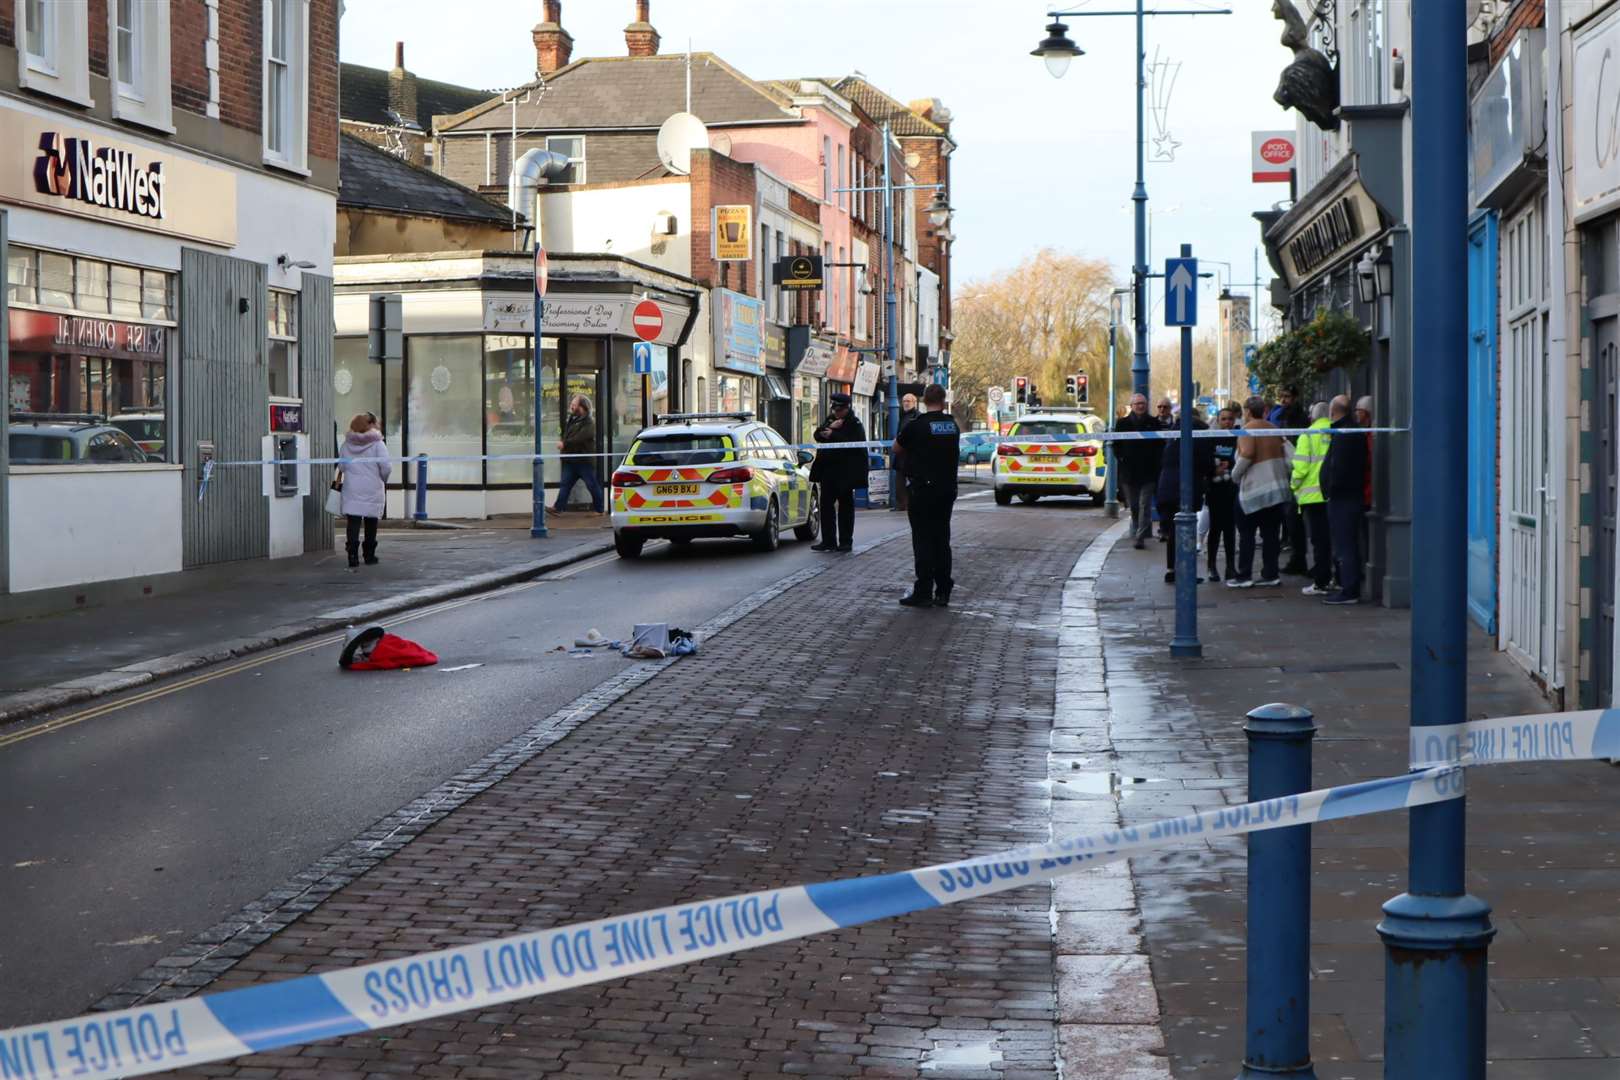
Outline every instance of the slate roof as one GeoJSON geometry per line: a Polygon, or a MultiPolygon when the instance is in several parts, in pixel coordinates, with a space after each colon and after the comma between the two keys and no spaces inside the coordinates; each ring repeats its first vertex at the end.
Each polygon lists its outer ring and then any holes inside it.
{"type": "MultiPolygon", "coordinates": [[[[343,62],[340,66],[340,116],[342,120],[392,127],[393,121],[388,117],[389,97],[389,71],[343,62]]],[[[417,116],[413,118],[425,133],[431,133],[433,116],[460,113],[500,96],[493,92],[417,78],[417,116]]]]}
{"type": "MultiPolygon", "coordinates": [[[[521,127],[549,131],[657,129],[669,116],[686,108],[686,54],[666,54],[649,57],[584,58],[546,77],[544,92],[527,104],[517,104],[517,122],[521,127]]],[[[747,77],[711,53],[694,53],[691,62],[691,111],[710,126],[798,119],[786,94],[747,77]]],[[[465,132],[508,129],[513,119],[509,107],[483,109],[441,130],[465,132]]]]}
{"type": "Polygon", "coordinates": [[[453,181],[399,159],[346,132],[340,139],[339,156],[340,172],[339,207],[344,209],[377,210],[501,225],[511,224],[511,210],[453,181]]]}
{"type": "Polygon", "coordinates": [[[829,82],[838,92],[849,98],[878,123],[889,120],[894,136],[948,137],[943,128],[913,112],[906,106],[857,76],[848,76],[836,82],[829,82]]]}

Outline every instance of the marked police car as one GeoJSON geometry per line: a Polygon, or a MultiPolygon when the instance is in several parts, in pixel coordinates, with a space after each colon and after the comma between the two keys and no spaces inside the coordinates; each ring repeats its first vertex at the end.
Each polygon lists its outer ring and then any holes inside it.
{"type": "Polygon", "coordinates": [[[1086,440],[1084,436],[1105,430],[1104,420],[1091,412],[1033,410],[1018,418],[997,447],[993,460],[994,499],[998,505],[1007,506],[1015,495],[1024,503],[1033,503],[1042,495],[1090,495],[1094,503],[1101,504],[1105,498],[1107,465],[1101,440],[1086,440]]]}
{"type": "Polygon", "coordinates": [[[663,537],[681,545],[697,538],[747,535],[759,550],[775,550],[783,529],[791,528],[798,539],[813,541],[820,535],[819,501],[807,468],[814,454],[793,450],[780,434],[748,413],[691,413],[660,416],[654,425],[641,431],[611,479],[611,516],[616,550],[622,558],[638,558],[646,541],[663,537]]]}

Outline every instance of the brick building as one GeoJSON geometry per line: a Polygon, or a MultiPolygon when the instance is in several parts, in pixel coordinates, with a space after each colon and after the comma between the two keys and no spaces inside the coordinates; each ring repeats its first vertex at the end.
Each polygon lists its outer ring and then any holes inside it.
{"type": "Polygon", "coordinates": [[[63,589],[82,596],[86,582],[149,578],[211,561],[290,554],[331,544],[330,525],[304,471],[288,467],[265,497],[258,469],[220,469],[200,501],[197,495],[201,459],[252,460],[270,451],[331,450],[331,275],[338,168],[338,0],[196,0],[127,4],[98,0],[33,0],[0,4],[0,141],[10,149],[0,173],[0,241],[8,278],[0,315],[9,348],[0,354],[0,381],[8,392],[0,454],[0,592],[63,589]],[[139,445],[108,432],[112,426],[132,434],[139,445]]]}

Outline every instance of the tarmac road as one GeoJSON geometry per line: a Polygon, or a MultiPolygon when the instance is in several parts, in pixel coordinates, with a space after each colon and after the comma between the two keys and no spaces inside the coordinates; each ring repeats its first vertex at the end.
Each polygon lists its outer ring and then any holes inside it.
{"type": "MultiPolygon", "coordinates": [[[[510,588],[405,616],[397,631],[439,653],[439,667],[411,672],[343,673],[331,638],[235,662],[0,732],[0,961],[0,1027],[74,1015],[181,944],[634,662],[609,651],[583,656],[553,650],[596,626],[609,638],[627,636],[633,621],[692,626],[825,556],[789,538],[775,554],[754,553],[746,541],[701,541],[683,549],[655,544],[635,563],[604,556],[510,588]]],[[[861,547],[904,526],[903,518],[870,514],[858,526],[861,547]]]]}

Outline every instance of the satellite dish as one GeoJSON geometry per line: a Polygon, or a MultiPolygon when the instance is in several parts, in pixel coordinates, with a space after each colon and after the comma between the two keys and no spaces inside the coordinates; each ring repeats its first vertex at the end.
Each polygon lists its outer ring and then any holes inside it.
{"type": "Polygon", "coordinates": [[[697,116],[687,112],[680,112],[672,115],[661,126],[656,139],[657,152],[664,166],[673,173],[685,175],[690,174],[690,157],[692,150],[709,147],[707,128],[697,116]]]}
{"type": "Polygon", "coordinates": [[[718,133],[713,138],[711,144],[712,149],[724,155],[730,155],[733,144],[730,135],[726,133],[718,133]]]}

